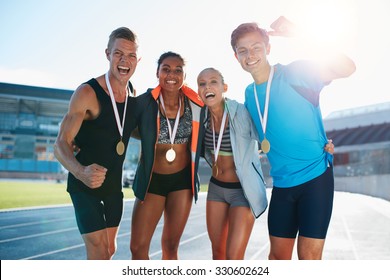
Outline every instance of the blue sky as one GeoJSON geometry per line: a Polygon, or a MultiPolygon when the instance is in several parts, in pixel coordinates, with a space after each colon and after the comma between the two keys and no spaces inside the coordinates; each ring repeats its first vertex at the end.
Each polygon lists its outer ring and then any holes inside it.
{"type": "MultiPolygon", "coordinates": [[[[390,101],[390,92],[387,85],[388,75],[385,67],[390,64],[390,40],[388,28],[390,24],[390,2],[386,0],[294,0],[242,0],[238,1],[212,0],[185,1],[181,0],[112,0],[108,1],[74,0],[0,0],[0,81],[4,82],[61,88],[74,90],[80,83],[107,72],[108,66],[104,53],[110,32],[120,26],[126,26],[136,32],[139,39],[141,60],[132,79],[139,93],[156,85],[156,62],[161,53],[170,50],[180,53],[187,61],[187,83],[196,90],[196,76],[203,68],[212,66],[222,71],[229,86],[227,96],[242,102],[244,89],[251,81],[251,77],[240,68],[233,55],[230,45],[230,35],[233,29],[241,23],[253,21],[268,29],[270,24],[280,15],[284,15],[308,31],[319,45],[335,47],[349,55],[357,63],[357,72],[349,78],[335,81],[322,92],[321,105],[324,116],[336,110],[390,101]]],[[[287,63],[295,59],[316,56],[306,44],[294,39],[271,38],[271,54],[269,58],[271,63],[287,63]]]]}

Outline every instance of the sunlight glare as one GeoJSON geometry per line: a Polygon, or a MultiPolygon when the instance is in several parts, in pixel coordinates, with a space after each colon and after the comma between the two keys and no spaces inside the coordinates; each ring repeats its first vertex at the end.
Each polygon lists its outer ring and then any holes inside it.
{"type": "Polygon", "coordinates": [[[310,38],[318,43],[324,44],[328,44],[333,46],[342,44],[343,46],[350,44],[356,32],[357,27],[356,10],[356,3],[353,1],[315,1],[306,11],[306,13],[303,17],[303,32],[310,38]]]}

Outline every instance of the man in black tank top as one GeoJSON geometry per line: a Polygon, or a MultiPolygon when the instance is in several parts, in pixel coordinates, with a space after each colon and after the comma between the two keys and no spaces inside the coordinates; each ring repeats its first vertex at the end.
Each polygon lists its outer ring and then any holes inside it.
{"type": "Polygon", "coordinates": [[[85,243],[88,259],[111,259],[116,249],[116,238],[123,210],[122,171],[128,142],[132,131],[136,125],[134,114],[135,101],[131,96],[133,89],[129,80],[135,71],[138,62],[137,51],[138,46],[136,36],[132,31],[125,27],[121,27],[111,33],[105,53],[109,63],[109,68],[108,72],[81,85],[76,89],[71,98],[68,111],[64,117],[54,147],[55,156],[58,160],[69,172],[67,188],[73,202],[78,227],[85,243]],[[75,154],[73,148],[75,143],[80,150],[75,154]]]}

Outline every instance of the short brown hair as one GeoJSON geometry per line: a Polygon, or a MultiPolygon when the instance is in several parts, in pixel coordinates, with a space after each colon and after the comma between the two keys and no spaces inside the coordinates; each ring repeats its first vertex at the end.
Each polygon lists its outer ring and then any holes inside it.
{"type": "Polygon", "coordinates": [[[231,37],[231,45],[233,49],[233,50],[236,54],[236,45],[238,40],[244,35],[248,33],[255,32],[259,33],[262,37],[263,38],[266,45],[270,44],[269,43],[269,37],[266,30],[259,27],[257,23],[252,22],[250,23],[244,23],[240,25],[232,32],[231,37]]]}
{"type": "Polygon", "coordinates": [[[108,43],[107,48],[108,49],[110,50],[116,39],[124,39],[135,43],[136,45],[137,43],[137,37],[135,33],[128,28],[126,27],[120,27],[116,29],[110,34],[108,43]]]}

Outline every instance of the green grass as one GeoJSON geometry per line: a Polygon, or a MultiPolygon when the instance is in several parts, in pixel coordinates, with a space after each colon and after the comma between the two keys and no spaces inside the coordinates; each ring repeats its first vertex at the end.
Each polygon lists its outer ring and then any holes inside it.
{"type": "MultiPolygon", "coordinates": [[[[66,191],[66,183],[62,183],[37,181],[0,181],[0,209],[19,208],[23,207],[44,206],[63,204],[70,204],[71,202],[69,195],[66,191]]],[[[134,198],[133,192],[131,188],[123,188],[125,199],[134,198]]],[[[201,191],[207,191],[207,185],[201,185],[201,191]]]]}

